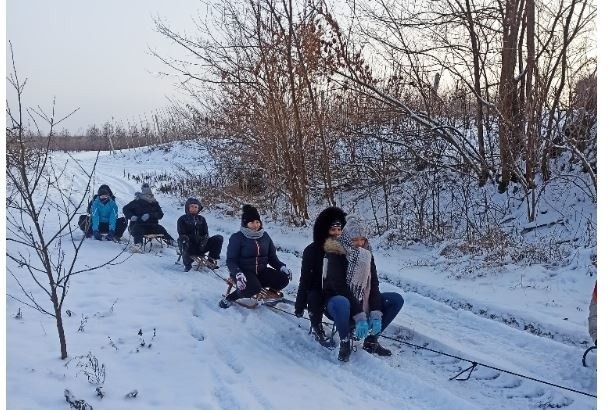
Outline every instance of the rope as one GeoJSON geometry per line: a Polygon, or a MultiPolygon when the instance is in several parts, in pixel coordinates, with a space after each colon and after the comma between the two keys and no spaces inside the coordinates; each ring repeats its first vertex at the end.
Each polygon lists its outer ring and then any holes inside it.
{"type": "MultiPolygon", "coordinates": [[[[476,369],[478,365],[498,371],[537,382],[564,390],[590,397],[597,398],[597,396],[592,394],[536,378],[488,365],[483,363],[433,349],[432,349],[388,336],[380,335],[380,337],[420,349],[427,350],[442,355],[471,363],[471,366],[449,379],[450,380],[467,381],[471,376],[472,372],[476,369]],[[469,374],[464,379],[458,379],[458,377],[469,370],[469,374]]],[[[264,305],[269,308],[296,318],[294,314],[285,310],[272,305],[264,305]]],[[[328,326],[335,325],[328,322],[321,322],[328,326]]],[[[226,280],[214,271],[217,276],[225,281],[226,280]]],[[[298,318],[304,320],[309,320],[308,318],[302,317],[298,318]]],[[[287,301],[296,302],[289,299],[287,301]]]]}

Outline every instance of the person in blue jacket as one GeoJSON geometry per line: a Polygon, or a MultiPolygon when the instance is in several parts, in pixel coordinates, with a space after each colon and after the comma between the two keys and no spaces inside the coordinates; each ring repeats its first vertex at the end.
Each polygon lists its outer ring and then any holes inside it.
{"type": "Polygon", "coordinates": [[[225,309],[231,306],[234,301],[240,298],[248,298],[254,296],[264,287],[280,290],[286,287],[292,278],[292,272],[277,258],[275,246],[271,238],[263,229],[260,216],[256,208],[250,205],[244,205],[242,209],[241,229],[230,237],[227,249],[227,266],[231,277],[236,281],[237,289],[219,302],[219,306],[225,309]]]}
{"type": "Polygon", "coordinates": [[[93,199],[88,206],[89,216],[84,215],[80,217],[79,226],[86,234],[86,238],[92,236],[97,240],[103,240],[102,234],[106,233],[106,240],[119,240],[122,236],[127,226],[127,220],[123,217],[118,217],[118,208],[113,193],[108,185],[102,184],[93,199]]]}

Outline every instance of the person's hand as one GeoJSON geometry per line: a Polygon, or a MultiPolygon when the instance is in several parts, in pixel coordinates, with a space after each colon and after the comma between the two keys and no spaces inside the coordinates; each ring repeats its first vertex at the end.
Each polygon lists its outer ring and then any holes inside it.
{"type": "Polygon", "coordinates": [[[370,319],[369,324],[369,326],[371,331],[371,335],[377,335],[381,333],[382,327],[382,323],[381,319],[377,318],[370,319]]]}
{"type": "Polygon", "coordinates": [[[100,241],[101,239],[102,241],[102,236],[100,232],[98,231],[93,231],[93,235],[95,239],[100,241]]]}
{"type": "Polygon", "coordinates": [[[280,271],[286,275],[290,282],[292,279],[292,274],[291,270],[286,267],[285,265],[281,267],[280,271]]]}
{"type": "Polygon", "coordinates": [[[150,217],[149,213],[146,213],[141,216],[141,220],[144,222],[146,222],[150,217]]]}
{"type": "Polygon", "coordinates": [[[366,337],[368,333],[369,329],[369,326],[366,320],[362,319],[363,320],[359,320],[356,324],[355,330],[355,334],[358,339],[362,339],[366,337]]]}
{"type": "Polygon", "coordinates": [[[132,216],[131,218],[130,216],[130,221],[132,222],[136,222],[138,219],[138,217],[136,216],[132,216]]]}
{"type": "Polygon", "coordinates": [[[240,272],[236,274],[236,285],[239,290],[242,291],[246,288],[247,283],[247,279],[243,273],[241,272],[240,272]]]}

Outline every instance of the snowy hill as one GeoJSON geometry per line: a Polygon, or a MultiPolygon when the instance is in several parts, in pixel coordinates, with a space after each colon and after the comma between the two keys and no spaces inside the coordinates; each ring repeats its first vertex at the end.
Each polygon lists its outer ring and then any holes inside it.
{"type": "MultiPolygon", "coordinates": [[[[418,244],[404,250],[375,240],[374,252],[382,289],[400,292],[406,301],[402,311],[384,335],[383,344],[393,350],[392,358],[373,357],[358,347],[348,363],[337,362],[337,351],[323,348],[308,335],[309,321],[292,316],[293,306],[281,303],[277,309],[262,307],[252,311],[235,306],[223,311],[216,305],[225,289],[222,279],[210,272],[183,272],[173,248],[157,249],[150,253],[121,255],[123,263],[74,276],[64,308],[72,313],[64,317],[70,361],[60,361],[55,321],[7,297],[7,409],[68,409],[63,394],[65,388],[97,409],[168,409],[385,408],[389,409],[530,408],[566,407],[572,409],[596,408],[595,398],[479,365],[467,382],[448,380],[471,363],[433,352],[439,351],[579,391],[596,395],[595,355],[590,356],[588,369],[581,366],[581,356],[589,341],[586,322],[594,278],[579,271],[588,269],[590,254],[577,254],[576,263],[553,269],[540,265],[500,265],[487,275],[467,276],[460,260],[457,267],[438,250],[418,244]],[[105,366],[104,398],[99,398],[85,375],[88,352],[105,366]],[[136,398],[125,398],[126,393],[137,390],[136,398]]],[[[142,149],[101,156],[93,183],[111,185],[121,209],[141,186],[125,175],[178,172],[176,165],[202,167],[202,153],[181,143],[166,151],[142,149]]],[[[285,291],[290,300],[295,298],[303,249],[311,240],[311,228],[294,228],[277,224],[263,215],[265,228],[279,248],[278,255],[294,272],[294,280],[285,291]]],[[[122,245],[88,239],[81,251],[79,262],[88,267],[104,262],[125,249],[122,245]]],[[[239,228],[239,219],[220,212],[204,212],[211,233],[224,235],[223,262],[228,237],[239,228]]],[[[153,188],[165,214],[161,222],[174,237],[185,199],[162,195],[153,188]]],[[[7,293],[16,295],[22,291],[7,274],[7,293]]],[[[96,154],[83,153],[76,156],[87,168],[96,154]]],[[[7,263],[16,274],[24,274],[23,269],[7,263]]],[[[217,273],[227,276],[224,266],[217,273]]]]}

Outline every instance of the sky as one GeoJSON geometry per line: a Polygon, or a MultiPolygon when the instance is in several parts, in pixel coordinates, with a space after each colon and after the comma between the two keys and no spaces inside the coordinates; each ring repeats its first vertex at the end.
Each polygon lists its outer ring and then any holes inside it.
{"type": "MultiPolygon", "coordinates": [[[[155,30],[153,18],[159,16],[180,31],[189,31],[193,27],[192,18],[206,9],[199,0],[184,0],[177,2],[162,0],[116,0],[94,1],[66,0],[55,1],[39,0],[7,0],[6,5],[6,69],[9,74],[10,55],[9,40],[12,44],[19,77],[28,78],[24,95],[25,105],[33,107],[40,106],[46,111],[50,111],[55,96],[57,115],[67,114],[76,108],[80,109],[62,125],[73,133],[94,123],[100,125],[109,120],[138,122],[140,117],[150,119],[152,113],[169,105],[167,97],[179,96],[171,78],[153,74],[165,70],[165,66],[149,53],[148,47],[156,49],[163,55],[176,55],[179,51],[155,30]]],[[[9,102],[13,94],[7,89],[9,102]]]]}

